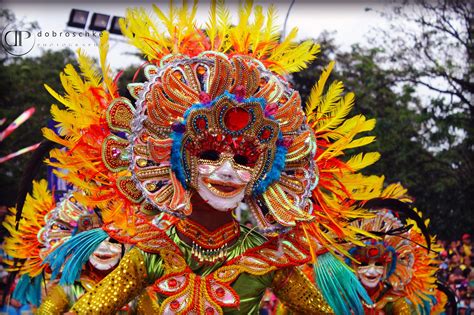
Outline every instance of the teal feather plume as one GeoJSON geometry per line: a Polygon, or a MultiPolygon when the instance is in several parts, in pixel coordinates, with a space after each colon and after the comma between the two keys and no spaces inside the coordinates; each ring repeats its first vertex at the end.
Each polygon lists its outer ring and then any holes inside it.
{"type": "Polygon", "coordinates": [[[361,298],[369,305],[373,303],[368,294],[355,275],[346,264],[329,252],[318,257],[317,261],[314,265],[316,283],[328,303],[337,315],[353,314],[358,315],[363,315],[364,313],[361,298]]]}

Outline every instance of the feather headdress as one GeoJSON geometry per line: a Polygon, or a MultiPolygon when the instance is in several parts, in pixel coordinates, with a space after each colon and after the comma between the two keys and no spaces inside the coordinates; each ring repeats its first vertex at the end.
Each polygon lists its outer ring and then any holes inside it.
{"type": "MultiPolygon", "coordinates": [[[[239,23],[231,25],[229,12],[221,2],[211,4],[209,20],[200,28],[195,20],[196,6],[171,7],[167,15],[154,5],[154,12],[163,26],[142,9],[130,9],[122,26],[123,34],[146,55],[151,64],[144,69],[148,82],[130,84],[129,89],[137,104],[118,96],[106,62],[107,36],[102,36],[101,55],[102,77],[87,57],[79,52],[81,75],[68,65],[61,77],[66,94],[62,96],[47,87],[51,94],[67,108],[61,109],[53,104],[52,113],[60,128],[60,136],[47,129],[43,130],[46,137],[65,146],[67,150],[53,150],[49,164],[68,170],[62,177],[86,192],[79,202],[89,206],[102,208],[106,220],[125,221],[137,209],[150,213],[160,210],[186,215],[191,210],[187,206],[187,162],[183,156],[183,138],[197,140],[184,132],[194,121],[193,111],[213,116],[209,109],[216,107],[224,114],[223,103],[250,110],[260,119],[268,122],[266,126],[252,124],[253,138],[270,144],[263,148],[261,163],[266,164],[246,200],[261,229],[269,232],[294,226],[299,222],[306,222],[301,226],[322,245],[336,244],[334,237],[358,241],[347,221],[365,214],[354,207],[354,201],[376,197],[380,192],[384,177],[364,176],[358,172],[380,158],[378,153],[359,154],[353,157],[344,156],[345,150],[361,147],[373,141],[372,136],[358,137],[360,133],[372,130],[375,122],[360,115],[347,119],[355,98],[351,92],[344,95],[342,82],[334,82],[326,89],[326,83],[333,67],[331,62],[313,89],[304,114],[299,95],[280,75],[300,70],[316,57],[318,46],[308,41],[299,44],[295,42],[296,30],[283,40],[279,41],[274,8],[270,7],[265,15],[260,7],[254,7],[249,2],[239,9],[239,23]]],[[[232,136],[230,145],[240,146],[245,140],[232,136]]],[[[219,135],[210,133],[208,141],[219,135]]]]}

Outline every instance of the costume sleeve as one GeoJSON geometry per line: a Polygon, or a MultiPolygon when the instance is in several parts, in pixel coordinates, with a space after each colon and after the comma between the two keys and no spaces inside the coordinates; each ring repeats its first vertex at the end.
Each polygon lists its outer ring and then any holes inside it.
{"type": "Polygon", "coordinates": [[[272,285],[273,291],[288,309],[299,314],[334,314],[331,308],[324,299],[322,295],[313,283],[312,284],[302,271],[297,268],[286,268],[275,271],[275,274],[272,285]]]}
{"type": "Polygon", "coordinates": [[[137,301],[136,308],[136,314],[141,314],[145,315],[150,314],[158,314],[160,309],[160,307],[157,300],[151,299],[153,298],[149,295],[151,294],[145,290],[144,290],[142,294],[140,296],[137,301]]]}
{"type": "Polygon", "coordinates": [[[401,315],[405,315],[416,314],[417,312],[412,310],[412,309],[406,299],[402,298],[399,298],[398,300],[394,302],[393,307],[393,314],[401,315]]]}
{"type": "Polygon", "coordinates": [[[69,303],[68,298],[62,287],[59,284],[50,289],[42,304],[37,310],[35,314],[42,315],[51,315],[62,314],[69,309],[69,303]]]}
{"type": "Polygon", "coordinates": [[[136,248],[132,248],[122,259],[118,267],[108,275],[91,290],[81,297],[71,310],[79,315],[84,314],[110,314],[114,313],[136,296],[140,294],[147,285],[147,272],[144,257],[141,251],[136,248]]]}

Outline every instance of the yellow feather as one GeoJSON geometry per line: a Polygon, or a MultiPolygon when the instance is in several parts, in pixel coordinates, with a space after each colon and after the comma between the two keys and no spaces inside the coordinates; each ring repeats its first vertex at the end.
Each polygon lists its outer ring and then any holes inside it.
{"type": "MultiPolygon", "coordinates": [[[[276,17],[274,5],[269,7],[265,18],[259,5],[253,10],[253,1],[245,1],[238,9],[239,22],[234,26],[232,25],[229,10],[225,6],[223,0],[212,1],[209,13],[209,19],[204,25],[211,49],[219,52],[240,54],[253,56],[258,58],[271,70],[279,74],[286,74],[305,68],[309,62],[313,60],[320,47],[309,40],[298,45],[295,40],[297,29],[292,30],[282,43],[278,43],[279,34],[276,25],[276,17]],[[253,21],[248,20],[253,13],[253,21]]],[[[196,32],[195,20],[196,10],[196,2],[191,10],[189,10],[186,0],[180,9],[171,2],[168,15],[155,5],[153,5],[153,11],[164,26],[167,34],[159,30],[156,22],[142,9],[127,10],[125,21],[119,21],[123,33],[131,43],[141,50],[150,61],[157,63],[166,55],[170,53],[186,53],[192,48],[194,53],[200,50],[204,51],[207,46],[200,36],[196,32]]]]}
{"type": "Polygon", "coordinates": [[[362,169],[368,166],[373,164],[380,159],[380,153],[376,152],[370,152],[366,153],[360,153],[350,158],[346,163],[352,170],[357,171],[362,169]]]}
{"type": "Polygon", "coordinates": [[[210,5],[209,14],[209,19],[206,23],[206,32],[209,38],[210,42],[211,48],[216,49],[216,44],[218,33],[217,11],[217,5],[216,0],[212,0],[210,5]]]}
{"type": "Polygon", "coordinates": [[[77,53],[79,66],[81,70],[82,74],[86,80],[86,82],[93,86],[97,86],[100,84],[101,78],[100,74],[98,70],[95,66],[93,60],[85,54],[84,53],[81,49],[78,49],[77,53]]]}
{"type": "Polygon", "coordinates": [[[249,27],[250,36],[249,41],[250,47],[254,55],[255,53],[256,55],[256,50],[260,42],[260,39],[262,35],[261,32],[264,22],[265,18],[263,14],[263,10],[261,6],[256,6],[254,12],[254,21],[249,27]]]}
{"type": "Polygon", "coordinates": [[[331,73],[335,63],[334,61],[331,61],[327,67],[323,71],[318,81],[311,90],[306,107],[306,114],[308,118],[308,123],[312,121],[312,116],[321,117],[315,111],[319,105],[320,106],[325,85],[328,78],[331,73]]]}
{"type": "Polygon", "coordinates": [[[59,123],[55,126],[60,128],[59,129],[59,134],[63,136],[67,134],[69,129],[70,131],[76,119],[76,117],[73,112],[68,111],[59,109],[54,103],[51,107],[51,114],[52,116],[54,121],[55,121],[59,123]]]}
{"type": "Polygon", "coordinates": [[[384,180],[385,180],[383,176],[376,176],[374,175],[368,176],[358,173],[351,173],[345,174],[339,178],[340,181],[344,186],[351,194],[351,198],[355,200],[366,200],[374,198],[379,197],[382,191],[384,180]]]}
{"type": "Polygon", "coordinates": [[[103,31],[100,40],[99,55],[100,53],[100,64],[101,66],[103,79],[108,91],[111,95],[115,95],[116,89],[114,85],[113,80],[110,76],[110,68],[106,61],[107,54],[109,49],[109,34],[107,31],[103,31]]]}
{"type": "Polygon", "coordinates": [[[67,75],[63,72],[61,72],[60,75],[60,80],[63,88],[65,92],[65,97],[68,101],[67,107],[68,106],[69,107],[74,106],[75,99],[77,95],[77,91],[74,88],[71,81],[69,79],[67,75]]]}
{"type": "MultiPolygon", "coordinates": [[[[338,155],[342,154],[343,150],[348,149],[349,144],[353,141],[354,137],[364,130],[368,128],[373,127],[374,124],[370,121],[366,121],[364,116],[360,115],[350,118],[350,124],[344,125],[335,130],[329,131],[329,135],[323,136],[321,138],[335,138],[339,139],[334,142],[318,157],[318,161],[331,158],[338,155]],[[347,128],[349,126],[352,128],[347,128]]],[[[355,140],[351,147],[355,147],[364,145],[364,141],[372,142],[375,138],[374,137],[370,138],[366,138],[362,140],[355,140]]]]}
{"type": "Polygon", "coordinates": [[[275,48],[270,57],[269,60],[277,62],[279,58],[290,51],[291,49],[295,47],[294,42],[298,32],[298,30],[296,27],[292,29],[291,30],[283,41],[276,47],[275,48]]]}
{"type": "Polygon", "coordinates": [[[373,130],[375,126],[376,121],[377,120],[373,119],[366,120],[365,116],[359,114],[344,121],[344,122],[341,126],[334,130],[340,133],[344,134],[346,133],[353,132],[355,127],[357,131],[357,133],[369,131],[373,130]]]}
{"type": "Polygon", "coordinates": [[[375,136],[366,136],[354,140],[349,143],[346,147],[346,149],[361,147],[369,144],[375,141],[375,136]]]}
{"type": "Polygon", "coordinates": [[[81,93],[85,90],[85,86],[84,82],[73,66],[71,64],[67,64],[64,70],[65,77],[71,85],[74,88],[75,92],[81,93]]]}
{"type": "Polygon", "coordinates": [[[248,0],[239,5],[238,13],[239,21],[237,25],[231,29],[230,33],[232,42],[233,42],[233,46],[234,50],[238,53],[247,53],[249,49],[248,43],[249,45],[248,37],[250,36],[249,31],[249,19],[252,9],[253,5],[253,1],[248,0]]]}
{"type": "Polygon", "coordinates": [[[375,119],[366,120],[365,116],[359,115],[355,116],[345,120],[343,124],[331,131],[324,133],[321,137],[325,139],[329,139],[338,140],[343,137],[347,137],[347,135],[355,135],[362,132],[373,130],[375,123],[375,119]]]}
{"type": "Polygon", "coordinates": [[[69,105],[69,101],[68,101],[63,97],[60,95],[50,87],[46,84],[43,84],[44,88],[48,91],[49,94],[64,105],[67,106],[69,105]]]}
{"type": "Polygon", "coordinates": [[[323,116],[330,116],[333,109],[338,103],[340,101],[344,88],[344,84],[340,81],[334,81],[329,87],[326,93],[321,98],[320,105],[317,109],[318,114],[316,117],[316,121],[327,119],[328,118],[323,116]]]}
{"type": "MultiPolygon", "coordinates": [[[[354,105],[354,93],[348,93],[341,99],[335,94],[331,95],[331,99],[329,99],[324,103],[329,103],[324,105],[325,111],[330,111],[328,115],[316,122],[315,127],[314,127],[317,133],[336,128],[341,124],[342,124],[354,105]],[[333,103],[338,99],[337,103],[333,103]]],[[[339,87],[334,88],[339,90],[339,87]]]]}
{"type": "Polygon", "coordinates": [[[404,202],[412,202],[412,200],[408,195],[408,190],[399,183],[395,183],[388,185],[383,191],[380,197],[387,198],[393,198],[398,199],[404,202]]]}
{"type": "Polygon", "coordinates": [[[311,41],[305,41],[288,51],[284,54],[279,57],[274,59],[277,63],[277,66],[270,65],[269,69],[281,74],[285,74],[299,71],[307,67],[308,63],[312,61],[316,58],[316,54],[320,51],[320,46],[311,41]]]}
{"type": "Polygon", "coordinates": [[[220,0],[217,7],[218,17],[218,34],[220,43],[215,49],[218,51],[226,52],[230,49],[231,45],[229,38],[229,34],[231,27],[231,21],[230,12],[228,8],[226,8],[224,1],[220,0]]]}
{"type": "Polygon", "coordinates": [[[171,36],[174,32],[175,24],[174,26],[175,14],[174,6],[172,2],[173,1],[170,1],[168,14],[166,14],[155,4],[152,5],[154,11],[157,15],[158,17],[164,25],[168,32],[171,36]]]}
{"type": "Polygon", "coordinates": [[[259,32],[261,35],[261,39],[262,43],[259,47],[255,46],[256,58],[260,58],[270,53],[273,48],[277,43],[280,34],[278,33],[279,25],[275,24],[276,18],[276,9],[274,5],[270,5],[267,11],[266,24],[264,30],[259,32]]]}

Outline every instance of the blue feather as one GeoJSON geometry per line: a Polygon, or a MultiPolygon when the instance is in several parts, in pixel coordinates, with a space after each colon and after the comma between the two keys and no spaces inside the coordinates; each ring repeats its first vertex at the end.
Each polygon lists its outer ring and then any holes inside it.
{"type": "Polygon", "coordinates": [[[178,179],[185,189],[187,188],[185,171],[183,165],[181,148],[183,136],[183,133],[173,132],[171,134],[171,139],[173,140],[170,159],[171,167],[172,171],[176,174],[177,179],[178,179]]]}
{"type": "Polygon", "coordinates": [[[61,270],[67,270],[67,272],[63,272],[60,281],[60,285],[68,285],[72,284],[79,279],[83,266],[88,260],[90,256],[103,241],[108,238],[108,234],[100,228],[90,230],[77,234],[58,247],[51,253],[46,258],[43,263],[49,263],[52,271],[52,278],[55,279],[61,270]]]}
{"type": "Polygon", "coordinates": [[[254,189],[254,195],[259,195],[264,193],[270,184],[271,184],[279,179],[282,171],[285,167],[286,160],[287,148],[281,145],[278,145],[275,154],[271,170],[267,173],[263,180],[258,183],[254,189]]]}
{"type": "Polygon", "coordinates": [[[373,304],[366,291],[357,279],[354,273],[350,270],[348,266],[341,261],[329,252],[319,256],[314,266],[316,282],[323,295],[336,314],[351,314],[360,315],[364,314],[361,298],[368,304],[373,304]]]}
{"type": "Polygon", "coordinates": [[[436,299],[434,297],[430,296],[429,295],[430,300],[421,299],[423,303],[418,306],[420,314],[425,315],[425,314],[428,315],[431,313],[432,302],[434,304],[436,303],[436,299]],[[435,300],[432,300],[433,299],[435,300]]]}
{"type": "Polygon", "coordinates": [[[20,278],[13,292],[12,297],[17,300],[22,304],[31,304],[37,306],[41,305],[41,284],[43,278],[41,274],[33,278],[26,274],[23,274],[20,278]]]}

